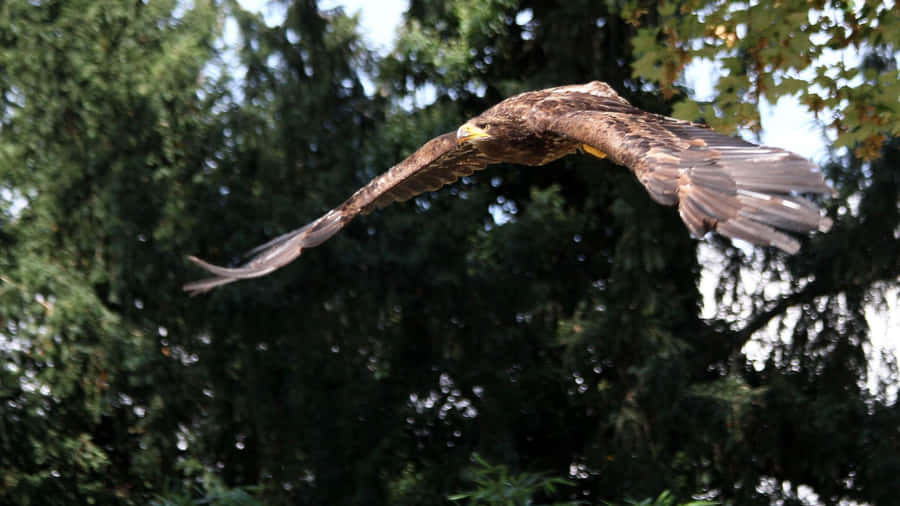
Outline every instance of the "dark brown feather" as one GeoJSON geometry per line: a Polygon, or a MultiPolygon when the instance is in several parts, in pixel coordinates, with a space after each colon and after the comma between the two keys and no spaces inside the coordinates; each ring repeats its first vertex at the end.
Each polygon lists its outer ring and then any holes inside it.
{"type": "Polygon", "coordinates": [[[471,175],[475,171],[484,169],[492,160],[469,144],[458,145],[455,133],[448,133],[431,140],[403,162],[375,179],[356,194],[365,191],[379,193],[359,210],[365,215],[375,209],[397,202],[404,201],[426,192],[430,192],[457,181],[459,177],[471,175]],[[385,179],[379,184],[381,178],[385,179]]]}

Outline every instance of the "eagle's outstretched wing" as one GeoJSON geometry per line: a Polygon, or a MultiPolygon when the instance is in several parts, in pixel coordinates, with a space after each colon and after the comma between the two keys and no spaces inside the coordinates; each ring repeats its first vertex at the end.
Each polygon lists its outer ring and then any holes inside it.
{"type": "Polygon", "coordinates": [[[646,112],[623,103],[583,96],[581,100],[570,97],[544,102],[543,122],[547,130],[585,144],[610,156],[613,161],[631,168],[657,202],[668,205],[677,204],[680,215],[693,234],[700,237],[710,230],[757,244],[775,246],[791,254],[801,247],[797,240],[780,231],[805,232],[812,230],[828,231],[832,220],[820,216],[817,207],[796,193],[828,194],[832,191],[810,161],[782,149],[754,145],[737,138],[717,133],[701,125],[646,112]]]}
{"type": "Polygon", "coordinates": [[[283,266],[297,258],[304,249],[319,245],[335,234],[357,216],[398,201],[403,201],[425,192],[432,191],[483,168],[492,161],[469,144],[458,144],[456,133],[447,133],[429,141],[410,156],[364,186],[343,203],[314,221],[296,230],[289,232],[253,249],[248,255],[253,255],[251,259],[239,267],[231,268],[214,265],[195,257],[188,259],[216,276],[183,285],[183,289],[193,294],[199,294],[221,285],[239,280],[263,276],[283,266]]]}

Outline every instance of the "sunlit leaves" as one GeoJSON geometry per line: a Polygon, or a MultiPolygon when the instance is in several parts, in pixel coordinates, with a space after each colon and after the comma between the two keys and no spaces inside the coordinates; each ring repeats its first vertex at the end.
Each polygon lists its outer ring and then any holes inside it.
{"type": "Polygon", "coordinates": [[[658,84],[665,95],[673,95],[686,65],[698,57],[737,61],[738,65],[725,65],[725,73],[716,77],[717,108],[705,110],[698,116],[680,116],[689,119],[702,119],[731,130],[738,126],[758,130],[759,120],[755,108],[745,109],[744,104],[755,105],[762,98],[774,104],[781,96],[794,95],[812,111],[821,115],[837,137],[837,146],[848,146],[864,159],[876,158],[886,137],[900,135],[900,76],[896,67],[898,11],[887,3],[763,1],[740,4],[718,1],[662,1],[656,18],[650,18],[632,6],[630,18],[639,29],[632,41],[638,57],[633,68],[635,75],[658,84]],[[865,72],[862,60],[878,54],[884,64],[865,72]]]}

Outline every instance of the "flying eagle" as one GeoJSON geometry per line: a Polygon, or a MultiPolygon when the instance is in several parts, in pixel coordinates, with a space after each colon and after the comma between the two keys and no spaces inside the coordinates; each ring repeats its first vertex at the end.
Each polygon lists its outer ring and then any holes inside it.
{"type": "Polygon", "coordinates": [[[435,137],[407,158],[354,193],[348,200],[307,225],[273,239],[248,253],[254,257],[235,269],[216,266],[195,257],[189,259],[216,276],[184,285],[184,290],[196,294],[230,282],[263,276],[295,260],[304,250],[322,244],[359,215],[437,189],[496,162],[540,166],[577,151],[608,159],[631,169],[655,201],[665,205],[675,205],[689,230],[698,238],[711,230],[760,245],[773,246],[792,254],[800,248],[798,241],[783,232],[828,231],[832,221],[820,215],[819,209],[797,193],[829,194],[831,190],[812,162],[782,149],[758,146],[708,129],[702,125],[646,112],[631,105],[604,82],[595,81],[587,84],[563,86],[523,93],[504,100],[461,126],[458,130],[435,137]]]}

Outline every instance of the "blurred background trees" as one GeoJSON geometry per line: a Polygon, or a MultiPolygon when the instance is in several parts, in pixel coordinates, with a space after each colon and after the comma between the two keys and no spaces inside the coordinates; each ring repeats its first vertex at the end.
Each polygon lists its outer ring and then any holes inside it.
{"type": "Polygon", "coordinates": [[[598,502],[650,497],[703,498],[738,504],[891,503],[900,491],[900,414],[897,364],[871,346],[865,311],[897,293],[900,270],[900,143],[897,139],[897,8],[878,2],[654,2],[411,0],[395,48],[385,56],[372,55],[360,39],[355,18],[307,0],[274,3],[287,13],[277,26],[234,2],[16,1],[0,5],[0,243],[0,502],[8,504],[101,504],[188,503],[200,497],[238,504],[252,495],[265,504],[440,504],[479,485],[474,456],[517,477],[536,502],[598,502]],[[277,274],[190,299],[179,286],[199,274],[184,263],[186,253],[232,262],[247,248],[319,215],[427,140],[515,92],[595,79],[608,81],[636,106],[734,129],[758,127],[757,102],[795,93],[837,141],[825,170],[837,193],[824,202],[836,223],[832,232],[811,238],[794,258],[712,237],[700,243],[689,236],[674,210],[655,205],[627,170],[589,157],[571,157],[542,168],[500,166],[430,195],[372,214],[277,274]],[[680,76],[694,57],[720,62],[715,98],[695,101],[680,76]],[[715,312],[703,318],[697,245],[718,273],[715,312]],[[853,50],[860,58],[828,60],[826,52],[853,50]],[[227,27],[238,27],[231,48],[222,41],[227,27]]]}

